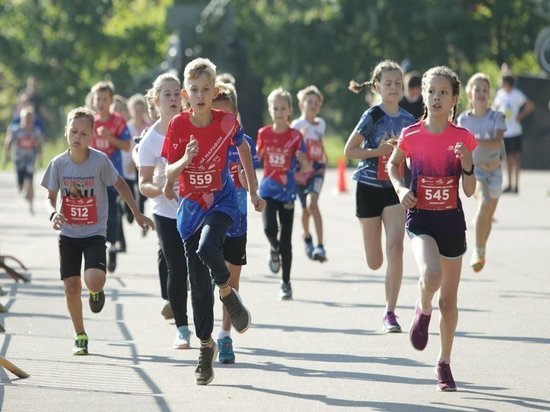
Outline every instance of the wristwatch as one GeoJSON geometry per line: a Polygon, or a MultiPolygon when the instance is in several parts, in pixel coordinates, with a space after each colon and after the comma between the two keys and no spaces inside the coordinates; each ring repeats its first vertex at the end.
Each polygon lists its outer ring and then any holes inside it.
{"type": "Polygon", "coordinates": [[[462,173],[467,176],[469,176],[473,175],[474,171],[474,164],[472,164],[472,167],[470,171],[467,171],[462,168],[462,173]]]}

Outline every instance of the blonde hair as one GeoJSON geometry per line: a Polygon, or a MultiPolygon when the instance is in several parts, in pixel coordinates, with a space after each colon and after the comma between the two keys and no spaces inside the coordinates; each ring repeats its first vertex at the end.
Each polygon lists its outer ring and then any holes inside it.
{"type": "MultiPolygon", "coordinates": [[[[431,78],[436,76],[440,76],[445,78],[451,83],[452,96],[459,96],[460,90],[460,81],[458,76],[453,70],[446,66],[437,66],[433,67],[426,71],[422,77],[422,86],[423,92],[427,90],[429,86],[428,84],[431,78]]],[[[454,122],[457,115],[458,99],[451,111],[451,121],[454,122]]],[[[423,115],[422,120],[426,119],[428,115],[428,105],[425,105],[425,110],[423,115]]]]}
{"type": "Polygon", "coordinates": [[[373,88],[376,83],[380,83],[381,79],[383,73],[389,71],[398,71],[402,73],[401,67],[395,61],[389,60],[384,60],[376,65],[371,75],[371,79],[362,83],[358,83],[354,80],[351,80],[348,87],[349,90],[355,93],[359,93],[362,89],[366,87],[373,88]]]}
{"type": "Polygon", "coordinates": [[[212,82],[215,82],[216,76],[216,67],[212,61],[207,58],[200,57],[193,60],[186,65],[184,71],[184,83],[191,79],[195,79],[205,74],[212,82]]]}
{"type": "Polygon", "coordinates": [[[300,104],[302,104],[306,99],[309,95],[314,95],[318,97],[321,104],[323,103],[324,98],[322,94],[318,88],[314,85],[309,85],[297,93],[297,98],[300,104]]]}
{"type": "Polygon", "coordinates": [[[67,115],[67,125],[74,121],[76,119],[83,118],[88,120],[90,124],[90,125],[93,129],[94,123],[94,119],[95,115],[93,111],[86,107],[82,106],[74,109],[70,111],[67,115]]]}
{"type": "Polygon", "coordinates": [[[232,83],[219,82],[215,85],[218,87],[218,94],[214,100],[214,102],[226,102],[230,103],[233,109],[234,113],[237,113],[238,111],[237,94],[235,88],[232,83]]]}
{"type": "MultiPolygon", "coordinates": [[[[491,85],[490,78],[484,73],[478,72],[471,76],[468,81],[466,85],[466,91],[468,95],[469,97],[469,95],[473,89],[474,85],[477,80],[486,82],[487,85],[490,91],[491,85]]],[[[468,106],[470,109],[474,107],[471,101],[469,101],[468,106]]]]}
{"type": "Polygon", "coordinates": [[[290,122],[290,116],[292,112],[292,97],[290,93],[286,90],[282,88],[278,88],[273,90],[267,97],[268,107],[272,107],[276,98],[281,98],[287,101],[288,104],[290,109],[289,114],[289,119],[288,119],[290,122]]]}
{"type": "Polygon", "coordinates": [[[169,73],[165,73],[159,75],[153,82],[152,87],[148,89],[144,97],[144,102],[146,102],[146,105],[149,116],[153,119],[158,118],[159,114],[155,102],[159,97],[163,87],[167,82],[172,81],[176,82],[179,88],[181,88],[181,83],[178,77],[173,74],[169,73]]]}

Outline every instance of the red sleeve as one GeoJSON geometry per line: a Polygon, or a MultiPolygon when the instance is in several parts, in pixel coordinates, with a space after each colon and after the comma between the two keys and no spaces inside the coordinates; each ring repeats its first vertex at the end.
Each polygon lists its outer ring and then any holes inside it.
{"type": "Polygon", "coordinates": [[[477,143],[475,137],[469,132],[468,131],[465,140],[465,145],[471,153],[477,146],[477,143]]]}
{"type": "Polygon", "coordinates": [[[406,154],[408,153],[407,140],[406,140],[404,135],[402,131],[397,142],[397,148],[406,154]]]}
{"type": "Polygon", "coordinates": [[[185,152],[186,144],[184,141],[182,133],[179,133],[178,120],[177,122],[178,116],[176,116],[169,123],[161,153],[162,157],[166,158],[169,164],[173,163],[178,160],[183,156],[185,152]]]}

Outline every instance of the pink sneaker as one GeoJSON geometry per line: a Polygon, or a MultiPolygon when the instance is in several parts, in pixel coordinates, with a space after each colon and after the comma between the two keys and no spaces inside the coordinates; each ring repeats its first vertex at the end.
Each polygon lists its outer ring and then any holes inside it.
{"type": "Polygon", "coordinates": [[[410,328],[409,335],[410,340],[412,345],[415,349],[420,351],[424,350],[427,344],[429,335],[429,326],[431,315],[424,315],[421,310],[419,302],[417,302],[413,322],[410,328]]]}
{"type": "Polygon", "coordinates": [[[451,372],[450,365],[440,360],[435,368],[435,372],[437,376],[438,380],[438,390],[441,391],[449,392],[457,390],[456,385],[451,372]]]}

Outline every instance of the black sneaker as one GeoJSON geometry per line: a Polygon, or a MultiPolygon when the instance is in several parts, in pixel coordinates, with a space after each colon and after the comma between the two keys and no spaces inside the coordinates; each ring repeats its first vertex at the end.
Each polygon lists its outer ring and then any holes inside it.
{"type": "Polygon", "coordinates": [[[210,383],[214,378],[213,362],[216,357],[217,353],[217,348],[215,343],[213,343],[213,346],[200,346],[200,353],[197,366],[195,370],[195,380],[197,385],[206,385],[210,383]]]}
{"type": "Polygon", "coordinates": [[[292,288],[290,282],[282,282],[279,297],[282,300],[291,300],[292,298],[292,288]]]}
{"type": "Polygon", "coordinates": [[[103,309],[105,302],[105,295],[103,290],[96,292],[89,291],[89,304],[90,308],[93,313],[99,313],[103,309]]]}
{"type": "Polygon", "coordinates": [[[305,248],[305,252],[307,257],[311,259],[313,259],[313,255],[314,247],[311,236],[307,238],[304,238],[305,248]]]}
{"type": "Polygon", "coordinates": [[[116,270],[117,260],[117,251],[114,249],[112,249],[108,251],[108,263],[107,268],[110,273],[112,273],[116,270]]]}
{"type": "Polygon", "coordinates": [[[249,312],[243,304],[239,294],[235,289],[232,289],[231,293],[224,298],[220,298],[224,306],[228,312],[233,326],[239,333],[244,333],[250,327],[251,321],[251,316],[249,312]]]}
{"type": "Polygon", "coordinates": [[[272,273],[277,274],[280,269],[281,266],[280,255],[279,249],[271,247],[270,252],[269,267],[272,273]]]}

